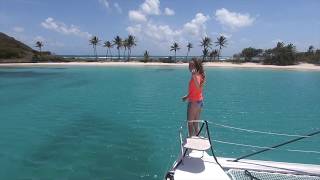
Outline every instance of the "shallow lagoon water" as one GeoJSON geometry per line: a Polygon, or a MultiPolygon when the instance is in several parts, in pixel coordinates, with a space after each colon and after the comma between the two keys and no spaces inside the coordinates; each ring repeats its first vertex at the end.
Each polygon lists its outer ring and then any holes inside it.
{"type": "MultiPolygon", "coordinates": [[[[186,104],[181,101],[181,97],[186,93],[189,76],[187,69],[182,67],[84,67],[75,66],[56,67],[49,67],[0,68],[0,179],[139,179],[160,179],[179,153],[178,128],[184,124],[186,116],[186,104]]],[[[210,122],[263,131],[293,134],[306,134],[320,128],[320,72],[226,68],[206,68],[207,82],[205,89],[205,102],[202,117],[210,122]]],[[[320,154],[288,152],[284,149],[320,150],[320,135],[250,158],[268,160],[320,164],[320,154]]],[[[261,146],[270,146],[293,138],[287,137],[249,133],[220,127],[210,124],[212,139],[261,146]]],[[[222,144],[214,142],[217,156],[237,157],[259,149],[222,144]]]]}

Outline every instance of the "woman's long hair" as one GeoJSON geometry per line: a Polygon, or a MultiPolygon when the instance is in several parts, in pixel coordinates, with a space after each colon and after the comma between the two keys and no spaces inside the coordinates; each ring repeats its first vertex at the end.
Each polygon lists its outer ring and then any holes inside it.
{"type": "Polygon", "coordinates": [[[201,60],[198,60],[194,58],[193,57],[192,61],[196,70],[202,77],[202,81],[200,83],[201,87],[204,83],[205,81],[206,76],[205,78],[205,74],[202,62],[201,60]]]}

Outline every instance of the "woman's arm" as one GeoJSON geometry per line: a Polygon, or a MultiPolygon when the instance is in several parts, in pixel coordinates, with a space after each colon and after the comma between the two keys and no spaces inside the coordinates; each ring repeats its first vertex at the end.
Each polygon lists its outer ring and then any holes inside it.
{"type": "Polygon", "coordinates": [[[184,101],[185,101],[189,98],[189,94],[188,94],[182,97],[183,102],[184,101]]]}

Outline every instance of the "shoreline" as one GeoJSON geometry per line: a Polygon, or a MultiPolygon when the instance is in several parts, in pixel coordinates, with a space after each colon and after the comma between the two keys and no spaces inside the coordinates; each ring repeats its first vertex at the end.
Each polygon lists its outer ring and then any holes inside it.
{"type": "MultiPolygon", "coordinates": [[[[45,66],[150,66],[179,67],[183,67],[188,66],[188,63],[170,63],[150,62],[146,63],[140,62],[49,62],[45,63],[0,63],[0,67],[31,67],[31,66],[35,67],[40,66],[38,67],[45,66]]],[[[264,69],[273,69],[296,70],[305,70],[320,71],[320,66],[319,66],[312,64],[305,63],[301,63],[297,65],[282,66],[272,65],[265,65],[257,63],[245,63],[237,64],[229,62],[207,62],[209,63],[204,63],[204,67],[215,68],[213,67],[222,68],[241,68],[264,69]]]]}

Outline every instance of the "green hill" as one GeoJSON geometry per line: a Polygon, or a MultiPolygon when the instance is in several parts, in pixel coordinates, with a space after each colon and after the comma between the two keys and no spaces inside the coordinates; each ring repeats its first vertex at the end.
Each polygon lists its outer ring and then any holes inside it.
{"type": "Polygon", "coordinates": [[[32,48],[17,40],[5,34],[0,32],[0,63],[3,62],[31,62],[32,60],[33,55],[37,53],[38,52],[32,49],[32,48]]]}

